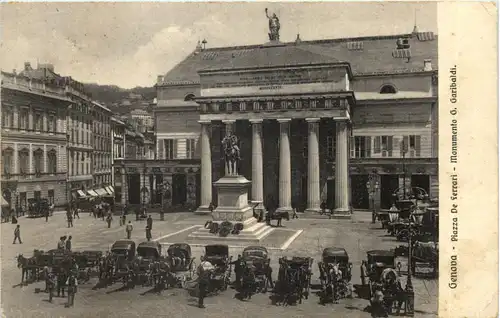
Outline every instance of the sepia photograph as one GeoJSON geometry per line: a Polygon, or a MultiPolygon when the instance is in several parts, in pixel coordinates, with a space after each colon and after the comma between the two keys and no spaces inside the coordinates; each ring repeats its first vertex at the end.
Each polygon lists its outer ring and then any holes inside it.
{"type": "MultiPolygon", "coordinates": [[[[440,315],[439,198],[442,191],[440,129],[446,129],[451,144],[444,157],[450,164],[459,164],[459,124],[455,118],[440,126],[440,77],[450,90],[443,103],[458,103],[461,65],[439,69],[438,3],[434,2],[226,3],[221,2],[51,3],[2,3],[1,142],[1,305],[3,317],[365,317],[459,317],[453,314],[440,315]]],[[[447,288],[453,290],[460,284],[457,253],[445,259],[447,288]]],[[[447,176],[447,201],[462,199],[461,180],[455,168],[447,176]]],[[[444,237],[447,244],[459,241],[458,220],[455,214],[444,237]]],[[[458,204],[444,213],[458,213],[458,204]]]]}

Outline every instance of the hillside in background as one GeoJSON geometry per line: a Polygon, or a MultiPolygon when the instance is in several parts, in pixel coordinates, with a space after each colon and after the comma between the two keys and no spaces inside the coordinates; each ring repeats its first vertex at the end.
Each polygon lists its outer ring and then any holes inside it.
{"type": "Polygon", "coordinates": [[[149,101],[153,100],[156,96],[156,92],[155,87],[137,87],[130,89],[124,89],[114,85],[100,85],[93,83],[89,84],[84,84],[87,91],[92,94],[92,98],[97,101],[102,102],[107,105],[119,104],[126,99],[131,100],[131,95],[142,95],[142,101],[149,101]]]}

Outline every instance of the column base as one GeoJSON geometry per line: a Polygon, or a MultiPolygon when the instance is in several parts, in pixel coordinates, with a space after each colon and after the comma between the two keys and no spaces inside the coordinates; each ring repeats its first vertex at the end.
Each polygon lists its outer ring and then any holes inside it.
{"type": "Polygon", "coordinates": [[[322,211],[321,210],[318,206],[318,208],[308,208],[304,211],[305,213],[318,214],[322,211]]]}
{"type": "Polygon", "coordinates": [[[257,204],[257,205],[254,209],[255,215],[258,220],[260,219],[262,223],[263,222],[264,222],[267,211],[262,202],[263,201],[251,201],[252,204],[257,204]]]}
{"type": "Polygon", "coordinates": [[[210,212],[209,206],[199,206],[194,212],[194,214],[199,215],[211,215],[211,210],[210,212]]]}
{"type": "Polygon", "coordinates": [[[333,217],[336,218],[341,218],[350,219],[352,216],[350,209],[340,208],[336,208],[333,212],[333,217]]]}
{"type": "Polygon", "coordinates": [[[293,211],[294,210],[290,207],[280,207],[275,211],[277,212],[281,212],[279,213],[285,212],[292,213],[293,211]]]}

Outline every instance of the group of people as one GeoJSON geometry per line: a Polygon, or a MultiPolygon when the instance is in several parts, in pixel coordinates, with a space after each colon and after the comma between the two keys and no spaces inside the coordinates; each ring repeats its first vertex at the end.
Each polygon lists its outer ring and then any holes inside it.
{"type": "Polygon", "coordinates": [[[71,270],[67,271],[61,268],[59,271],[53,270],[51,272],[47,266],[44,268],[46,287],[45,292],[49,294],[49,302],[52,302],[54,294],[57,289],[57,297],[65,297],[65,290],[67,291],[67,295],[68,299],[66,306],[71,308],[74,304],[75,295],[77,291],[78,283],[77,276],[78,270],[71,270]]]}
{"type": "Polygon", "coordinates": [[[67,236],[62,236],[57,244],[57,249],[59,250],[72,252],[72,237],[70,234],[67,238],[67,236]]]}

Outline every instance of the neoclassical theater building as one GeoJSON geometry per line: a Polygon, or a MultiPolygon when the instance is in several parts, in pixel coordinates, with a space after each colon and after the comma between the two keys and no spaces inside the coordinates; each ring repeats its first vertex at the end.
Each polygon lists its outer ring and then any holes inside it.
{"type": "Polygon", "coordinates": [[[437,35],[431,32],[419,32],[416,27],[412,33],[395,35],[308,41],[298,38],[292,42],[273,41],[260,45],[214,48],[206,48],[206,41],[198,45],[194,51],[165,75],[158,76],[155,118],[157,158],[147,164],[157,183],[167,181],[171,183],[175,204],[193,204],[200,211],[206,210],[210,202],[217,202],[217,193],[212,184],[223,176],[225,170],[221,142],[226,133],[231,132],[238,136],[241,152],[240,173],[253,182],[249,194],[250,200],[266,204],[271,200],[284,210],[296,207],[298,211],[316,211],[324,201],[339,213],[347,213],[352,209],[390,208],[395,191],[404,185],[424,188],[433,199],[438,197],[438,160],[437,35]]]}

